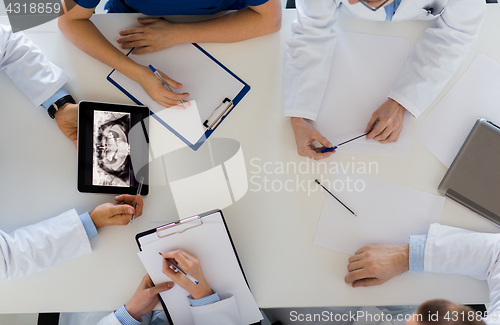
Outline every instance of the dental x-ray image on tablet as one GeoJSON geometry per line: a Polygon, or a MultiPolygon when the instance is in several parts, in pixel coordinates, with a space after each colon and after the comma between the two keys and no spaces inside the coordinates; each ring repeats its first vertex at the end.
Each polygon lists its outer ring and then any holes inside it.
{"type": "Polygon", "coordinates": [[[92,184],[106,186],[130,186],[132,175],[131,176],[130,145],[128,139],[128,133],[131,128],[131,124],[130,113],[124,113],[105,111],[94,111],[94,131],[93,154],[93,167],[92,184]]]}
{"type": "Polygon", "coordinates": [[[135,195],[139,185],[139,180],[144,178],[141,195],[147,195],[149,191],[148,181],[149,177],[149,145],[148,126],[149,108],[142,106],[128,105],[82,101],[79,105],[78,136],[78,178],[77,187],[80,192],[89,193],[127,194],[135,195]]]}

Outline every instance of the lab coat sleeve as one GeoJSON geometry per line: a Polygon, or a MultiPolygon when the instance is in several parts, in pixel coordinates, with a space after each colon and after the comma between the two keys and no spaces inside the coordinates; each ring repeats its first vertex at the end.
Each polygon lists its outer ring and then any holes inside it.
{"type": "Polygon", "coordinates": [[[0,25],[0,69],[5,70],[7,74],[13,81],[32,102],[36,106],[40,106],[43,102],[49,98],[67,82],[69,78],[60,68],[49,62],[37,46],[21,32],[16,33],[12,33],[10,26],[0,25]]]}
{"type": "Polygon", "coordinates": [[[488,284],[490,292],[490,306],[487,314],[500,313],[500,269],[499,265],[500,249],[500,234],[491,234],[479,233],[452,227],[436,224],[432,224],[429,230],[426,244],[424,262],[424,270],[430,272],[467,275],[482,280],[486,280],[488,284]]]}
{"type": "Polygon", "coordinates": [[[389,96],[408,110],[414,117],[418,117],[434,100],[455,73],[468,52],[470,45],[476,40],[476,36],[484,17],[486,8],[484,0],[453,0],[448,2],[437,22],[437,27],[426,30],[412,51],[389,96]]]}
{"type": "Polygon", "coordinates": [[[56,217],[28,226],[18,229],[10,234],[8,234],[0,230],[0,255],[3,258],[0,263],[0,279],[10,279],[23,276],[52,267],[64,261],[84,255],[91,252],[91,246],[83,225],[78,215],[75,210],[70,210],[56,217]]]}
{"type": "Polygon", "coordinates": [[[242,324],[236,300],[234,296],[230,296],[215,303],[209,304],[203,306],[195,307],[190,308],[193,318],[195,325],[237,325],[242,324]]]}
{"type": "Polygon", "coordinates": [[[284,59],[283,91],[284,113],[285,117],[300,117],[315,120],[318,114],[330,73],[330,69],[334,50],[337,38],[337,34],[333,29],[336,19],[336,3],[332,0],[296,0],[298,19],[292,23],[292,37],[287,40],[284,59]]]}

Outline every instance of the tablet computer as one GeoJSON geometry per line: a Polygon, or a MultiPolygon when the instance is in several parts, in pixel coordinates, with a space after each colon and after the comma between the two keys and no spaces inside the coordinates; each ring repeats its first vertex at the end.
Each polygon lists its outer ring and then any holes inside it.
{"type": "Polygon", "coordinates": [[[140,180],[143,184],[140,195],[147,195],[149,191],[149,140],[148,135],[149,127],[148,123],[149,109],[144,106],[126,105],[85,101],[81,101],[79,105],[78,120],[78,172],[77,187],[79,192],[86,193],[126,194],[136,195],[140,180]]]}

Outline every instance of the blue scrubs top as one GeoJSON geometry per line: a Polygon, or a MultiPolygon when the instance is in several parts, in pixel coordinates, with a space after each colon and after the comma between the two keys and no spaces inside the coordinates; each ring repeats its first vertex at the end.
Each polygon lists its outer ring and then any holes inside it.
{"type": "MultiPolygon", "coordinates": [[[[139,12],[148,15],[199,15],[212,14],[226,10],[236,10],[244,8],[248,6],[257,6],[265,3],[269,0],[110,0],[108,4],[109,8],[109,13],[116,13],[139,12]]],[[[74,0],[78,5],[84,8],[95,8],[101,0],[74,0]]]]}

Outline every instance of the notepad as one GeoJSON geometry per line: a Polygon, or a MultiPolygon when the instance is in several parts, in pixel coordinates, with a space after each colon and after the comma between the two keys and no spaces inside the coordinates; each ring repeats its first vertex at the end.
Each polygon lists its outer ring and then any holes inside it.
{"type": "MultiPolygon", "coordinates": [[[[182,44],[159,51],[135,55],[130,52],[128,56],[134,61],[144,66],[151,65],[171,78],[183,84],[183,89],[173,89],[177,93],[187,92],[191,95],[184,101],[189,101],[191,107],[180,109],[166,108],[155,102],[142,88],[139,84],[114,69],[110,74],[107,79],[134,101],[148,107],[160,122],[183,141],[195,150],[200,147],[222,121],[248,92],[250,87],[197,44],[182,44]],[[216,109],[220,113],[226,113],[211,127],[204,127],[204,123],[216,109]],[[230,106],[226,105],[226,99],[230,102],[230,106]],[[226,110],[220,108],[229,108],[226,110]]],[[[217,119],[212,117],[212,122],[217,119]]]]}
{"type": "MultiPolygon", "coordinates": [[[[198,257],[205,278],[211,287],[220,295],[230,294],[235,297],[243,324],[250,324],[260,321],[262,317],[256,302],[249,289],[235,253],[220,210],[218,210],[201,218],[202,224],[198,222],[196,218],[192,221],[178,226],[178,231],[170,229],[160,232],[160,236],[171,234],[165,237],[158,237],[156,231],[138,238],[142,251],[138,255],[151,278],[155,284],[161,283],[171,280],[162,271],[163,258],[158,254],[180,249],[198,257]]],[[[186,297],[190,294],[176,284],[171,290],[161,293],[160,296],[165,304],[174,324],[174,325],[194,325],[190,310],[190,306],[186,297]]]]}
{"type": "MultiPolygon", "coordinates": [[[[329,73],[330,77],[325,92],[316,122],[316,129],[334,145],[363,134],[372,115],[388,98],[389,93],[403,68],[408,56],[410,42],[403,38],[373,35],[340,31],[333,57],[332,65],[329,73]]],[[[406,111],[403,124],[403,129],[397,142],[389,144],[381,144],[377,141],[373,140],[360,139],[338,148],[338,152],[362,153],[401,156],[409,156],[409,151],[411,115],[406,111]]]]}
{"type": "Polygon", "coordinates": [[[313,244],[349,254],[353,254],[360,248],[369,244],[386,244],[391,245],[408,244],[410,235],[426,234],[430,225],[439,221],[444,206],[445,198],[440,196],[379,180],[368,176],[348,173],[342,173],[332,175],[329,190],[358,215],[354,217],[350,212],[332,197],[326,193],[324,203],[313,244]]]}

